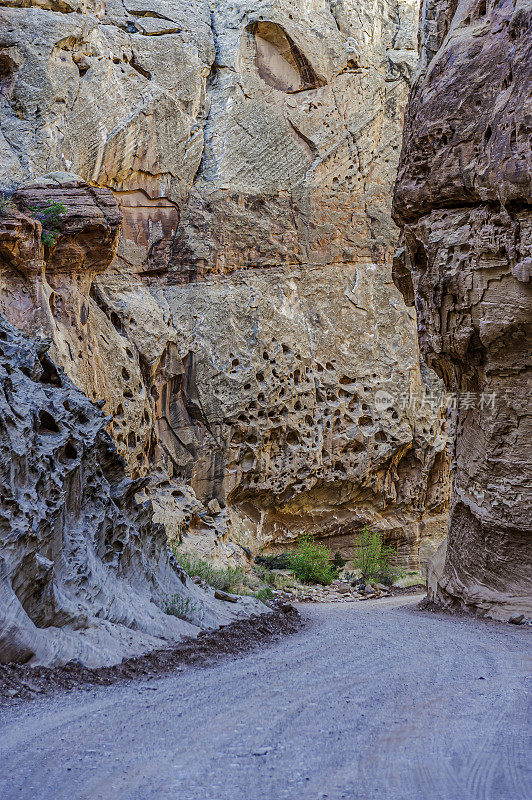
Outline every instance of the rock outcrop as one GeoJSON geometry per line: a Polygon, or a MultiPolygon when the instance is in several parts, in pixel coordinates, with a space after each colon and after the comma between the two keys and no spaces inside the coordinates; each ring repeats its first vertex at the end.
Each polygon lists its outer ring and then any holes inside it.
{"type": "Polygon", "coordinates": [[[434,598],[447,604],[465,606],[504,620],[516,612],[532,616],[532,424],[530,402],[531,381],[532,307],[531,269],[532,265],[532,159],[530,145],[532,130],[532,3],[525,1],[464,0],[450,3],[427,1],[423,5],[421,69],[410,96],[400,168],[395,193],[395,218],[404,228],[407,264],[398,266],[398,282],[407,298],[415,296],[420,346],[425,357],[457,398],[456,465],[448,541],[431,570],[430,590],[434,598]]]}
{"type": "MultiPolygon", "coordinates": [[[[90,4],[70,2],[47,7],[0,8],[2,76],[0,139],[5,186],[17,187],[17,204],[46,188],[58,203],[64,190],[69,220],[83,181],[113,190],[125,219],[116,257],[107,272],[95,264],[81,286],[78,267],[52,278],[57,245],[44,254],[57,315],[51,335],[54,357],[90,397],[105,399],[113,435],[133,477],[155,471],[169,478],[157,495],[157,514],[170,530],[192,527],[215,554],[228,536],[251,548],[284,546],[305,529],[349,553],[355,531],[368,522],[397,542],[402,560],[414,568],[443,536],[448,500],[448,463],[440,381],[419,368],[414,312],[407,310],[390,276],[398,234],[390,216],[390,197],[398,160],[404,107],[416,58],[417,13],[414,2],[283,0],[222,2],[158,0],[147,7],[136,0],[90,4]],[[63,294],[80,293],[70,306],[63,294]]],[[[93,191],[91,213],[107,215],[93,191]]]]}
{"type": "MultiPolygon", "coordinates": [[[[13,661],[52,664],[76,659],[90,666],[119,662],[124,656],[163,646],[203,627],[214,627],[254,608],[255,601],[244,597],[237,605],[220,603],[190,582],[168,549],[165,529],[154,522],[151,501],[138,502],[145,479],[131,480],[105,427],[109,419],[81,393],[48,356],[49,340],[27,338],[0,316],[0,662],[13,661]],[[165,605],[172,599],[181,606],[188,622],[165,613],[165,605]]],[[[56,250],[55,273],[46,275],[40,223],[14,210],[0,218],[0,252],[4,265],[21,274],[14,308],[22,315],[50,314],[50,281],[59,281],[61,262],[71,280],[73,263],[80,268],[80,282],[107,257],[118,232],[120,216],[108,190],[86,190],[76,209],[86,208],[97,229],[96,240],[89,236],[90,227],[68,216],[56,250]],[[86,199],[91,197],[99,201],[100,217],[86,199]],[[79,249],[84,241],[83,263],[79,249]]],[[[83,291],[68,293],[63,286],[57,294],[75,304],[82,303],[83,291]]]]}
{"type": "Polygon", "coordinates": [[[105,297],[95,284],[96,276],[108,269],[116,254],[122,217],[118,204],[109,189],[93,187],[67,173],[57,173],[27,184],[12,195],[9,206],[0,217],[0,310],[10,322],[32,336],[40,335],[51,339],[51,356],[64,370],[70,379],[92,399],[105,401],[105,409],[113,418],[109,427],[120,453],[127,461],[130,474],[135,478],[145,475],[148,470],[153,426],[152,402],[148,394],[150,377],[176,337],[175,331],[165,324],[158,306],[142,286],[122,287],[120,316],[108,311],[105,297]],[[133,343],[121,333],[127,316],[130,329],[136,325],[140,332],[133,343]],[[129,312],[129,304],[135,309],[136,318],[129,312]],[[34,234],[43,226],[43,237],[34,234]]]}

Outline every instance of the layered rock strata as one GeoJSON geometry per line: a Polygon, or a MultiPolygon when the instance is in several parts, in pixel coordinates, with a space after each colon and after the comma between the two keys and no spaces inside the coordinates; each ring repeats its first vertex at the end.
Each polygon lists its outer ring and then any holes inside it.
{"type": "Polygon", "coordinates": [[[121,286],[119,313],[109,309],[106,294],[95,285],[95,278],[111,266],[118,246],[122,215],[115,198],[108,189],[93,187],[69,174],[58,173],[28,184],[14,193],[0,218],[0,310],[15,325],[30,335],[42,335],[51,339],[51,356],[64,370],[72,381],[92,399],[105,401],[105,409],[112,417],[110,431],[134,478],[145,475],[148,469],[153,426],[153,404],[148,393],[152,380],[176,338],[176,332],[164,322],[160,308],[141,285],[121,286]],[[42,240],[38,230],[42,225],[44,229],[42,240]],[[128,337],[122,333],[127,325],[128,337]]]}
{"type": "MultiPolygon", "coordinates": [[[[79,391],[48,355],[50,340],[26,338],[0,315],[0,662],[63,663],[74,658],[89,666],[119,662],[124,656],[160,647],[207,627],[213,627],[259,606],[250,598],[228,606],[192,584],[169,551],[164,527],[154,522],[151,501],[139,502],[138,495],[146,481],[140,478],[132,482],[105,426],[109,419],[79,391]],[[168,602],[181,609],[187,621],[164,613],[168,602]]],[[[10,289],[8,266],[27,282],[16,286],[17,312],[31,318],[33,313],[51,314],[40,223],[15,210],[0,220],[0,253],[4,269],[3,290],[10,289]]],[[[106,206],[107,190],[90,190],[101,203],[97,241],[106,255],[118,231],[119,216],[115,205],[106,206]]],[[[82,264],[67,231],[77,230],[70,216],[56,252],[56,268],[64,256],[64,268],[82,264]]],[[[92,238],[83,251],[89,266],[102,263],[92,238]]],[[[83,302],[82,290],[70,297],[75,304],[83,302]]],[[[70,298],[69,292],[59,294],[62,299],[70,298]]],[[[61,316],[63,324],[71,317],[61,316]]]]}
{"type": "Polygon", "coordinates": [[[457,397],[456,468],[448,540],[432,569],[430,588],[433,597],[447,604],[465,606],[500,619],[523,613],[532,617],[532,417],[531,413],[532,269],[532,159],[530,145],[532,130],[532,4],[528,2],[462,0],[459,4],[426,2],[423,7],[421,70],[410,96],[400,168],[395,193],[395,219],[403,226],[406,246],[406,268],[399,265],[398,283],[406,296],[415,296],[420,346],[426,359],[457,397]]]}
{"type": "MultiPolygon", "coordinates": [[[[62,321],[53,342],[61,365],[91,396],[105,398],[113,435],[134,477],[156,469],[170,477],[157,500],[158,515],[172,533],[192,525],[213,552],[228,534],[250,548],[284,546],[305,529],[350,552],[354,531],[369,522],[398,543],[402,560],[415,568],[425,545],[429,551],[444,533],[448,494],[445,418],[440,405],[440,383],[419,367],[414,313],[406,309],[390,275],[397,234],[388,206],[400,148],[403,111],[416,58],[416,11],[414,3],[276,0],[217,3],[160,0],[150,5],[112,0],[94,5],[71,3],[72,14],[62,7],[0,9],[3,72],[1,125],[6,185],[19,186],[46,173],[64,169],[87,182],[112,189],[125,219],[116,257],[108,271],[92,270],[85,338],[95,354],[87,360],[83,347],[67,351],[60,340],[76,333],[62,321]]],[[[50,181],[76,182],[75,176],[57,176],[50,181]]]]}

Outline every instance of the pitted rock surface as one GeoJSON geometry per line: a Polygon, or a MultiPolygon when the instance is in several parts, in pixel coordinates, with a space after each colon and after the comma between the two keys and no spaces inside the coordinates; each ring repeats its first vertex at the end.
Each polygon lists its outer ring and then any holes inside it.
{"type": "Polygon", "coordinates": [[[517,613],[532,616],[532,444],[531,391],[532,297],[529,268],[532,263],[531,159],[532,9],[531,2],[462,2],[449,4],[426,2],[423,8],[421,71],[412,91],[407,116],[402,157],[395,193],[395,217],[404,227],[407,269],[399,267],[398,283],[406,295],[415,296],[419,322],[419,340],[424,357],[457,396],[456,470],[448,540],[430,570],[429,588],[433,597],[450,605],[463,605],[504,620],[517,613]]]}
{"type": "MultiPolygon", "coordinates": [[[[41,335],[51,339],[51,356],[92,400],[106,400],[106,412],[114,415],[110,428],[121,455],[127,459],[131,475],[135,478],[146,473],[153,420],[151,406],[142,374],[143,367],[149,373],[149,365],[142,364],[140,355],[117,329],[120,325],[112,314],[105,314],[105,300],[94,285],[95,276],[108,269],[116,253],[123,214],[109,189],[93,187],[73,176],[63,173],[54,173],[23,186],[12,195],[10,208],[0,215],[0,309],[11,322],[31,336],[41,335]],[[48,219],[41,211],[54,204],[66,209],[54,220],[48,219]],[[56,238],[43,245],[43,224],[56,238]]],[[[149,314],[150,296],[142,297],[145,317],[149,314]]],[[[162,351],[172,334],[166,330],[162,351]]],[[[126,287],[123,292],[124,302],[128,295],[126,287]]],[[[145,337],[149,335],[150,325],[146,327],[145,337]]]]}
{"type": "Polygon", "coordinates": [[[59,664],[74,660],[89,666],[117,663],[125,656],[148,651],[255,610],[262,605],[247,597],[228,607],[191,583],[167,548],[164,527],[154,524],[151,503],[138,504],[135,497],[143,481],[131,481],[105,428],[106,418],[54,365],[47,354],[48,342],[29,340],[0,316],[0,662],[59,664]],[[190,622],[163,613],[166,601],[173,594],[189,600],[190,622]]]}
{"type": "MultiPolygon", "coordinates": [[[[399,155],[403,113],[416,60],[417,9],[414,2],[287,0],[221,2],[162,0],[153,3],[109,2],[0,9],[2,82],[0,128],[2,183],[29,192],[41,181],[57,196],[57,183],[77,180],[113,190],[124,220],[116,257],[107,271],[84,272],[83,258],[68,272],[53,265],[61,243],[47,255],[46,280],[55,293],[39,301],[55,318],[23,329],[53,337],[53,357],[91,398],[104,399],[112,433],[133,477],[158,473],[157,515],[171,533],[191,531],[188,540],[208,554],[241,559],[243,546],[284,547],[305,529],[350,554],[355,531],[370,523],[399,545],[400,559],[415,570],[440,541],[445,531],[449,481],[446,419],[440,403],[441,383],[419,365],[414,313],[406,308],[392,280],[392,258],[399,236],[390,216],[390,198],[399,155]],[[214,499],[222,509],[214,516],[207,507],[214,499]]],[[[11,319],[20,291],[12,291],[3,311],[11,319]]]]}

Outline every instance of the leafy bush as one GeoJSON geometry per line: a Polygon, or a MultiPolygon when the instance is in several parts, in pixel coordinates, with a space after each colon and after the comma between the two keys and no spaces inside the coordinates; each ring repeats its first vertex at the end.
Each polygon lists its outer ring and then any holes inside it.
{"type": "Polygon", "coordinates": [[[256,575],[257,574],[261,581],[270,586],[275,586],[276,580],[276,575],[266,568],[267,567],[259,566],[255,568],[256,575]]]}
{"type": "Polygon", "coordinates": [[[52,248],[56,244],[58,235],[59,235],[59,231],[50,231],[43,229],[41,237],[42,242],[47,246],[52,248]]]}
{"type": "Polygon", "coordinates": [[[299,540],[296,548],[290,555],[290,568],[296,577],[304,583],[315,583],[323,585],[328,585],[336,578],[337,573],[331,561],[332,553],[324,544],[317,543],[309,534],[305,534],[299,540]]]}
{"type": "Polygon", "coordinates": [[[271,587],[264,587],[252,593],[252,597],[253,596],[261,601],[266,603],[270,599],[275,595],[271,587]]]}
{"type": "Polygon", "coordinates": [[[188,598],[183,598],[178,593],[167,598],[164,609],[166,614],[175,616],[183,620],[192,621],[198,609],[197,605],[188,598]]]}
{"type": "Polygon", "coordinates": [[[42,205],[38,206],[28,206],[28,209],[34,217],[40,221],[43,229],[42,234],[42,241],[49,247],[54,247],[60,232],[56,227],[61,219],[67,212],[67,208],[64,203],[48,200],[42,205]]]}
{"type": "Polygon", "coordinates": [[[353,560],[355,567],[361,570],[364,577],[369,580],[377,580],[383,583],[391,584],[395,580],[402,576],[403,572],[400,568],[393,565],[393,561],[397,556],[397,549],[392,546],[385,546],[383,542],[383,534],[372,530],[365,525],[361,532],[361,537],[359,541],[355,540],[357,551],[353,560]]]}
{"type": "Polygon", "coordinates": [[[293,582],[290,576],[275,571],[271,571],[263,567],[259,566],[255,568],[255,572],[262,582],[275,589],[284,590],[293,582]]]}
{"type": "Polygon", "coordinates": [[[185,571],[191,578],[198,577],[204,580],[211,586],[217,589],[228,592],[232,592],[244,582],[244,571],[239,567],[233,567],[217,568],[207,561],[193,554],[179,551],[175,545],[171,547],[179,563],[185,571]]]}
{"type": "Polygon", "coordinates": [[[347,559],[343,558],[339,552],[335,552],[333,557],[332,564],[335,569],[339,571],[346,565],[347,559]]]}

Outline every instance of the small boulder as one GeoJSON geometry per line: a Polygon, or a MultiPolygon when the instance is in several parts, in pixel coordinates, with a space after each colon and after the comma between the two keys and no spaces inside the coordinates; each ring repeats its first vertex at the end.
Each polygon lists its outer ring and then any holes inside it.
{"type": "Polygon", "coordinates": [[[218,515],[221,511],[221,507],[217,499],[213,497],[207,504],[207,508],[210,514],[210,515],[214,516],[218,515]]]}
{"type": "Polygon", "coordinates": [[[350,589],[348,585],[342,581],[336,579],[331,585],[331,589],[332,589],[340,594],[346,594],[350,592],[350,589]]]}
{"type": "Polygon", "coordinates": [[[216,589],[214,594],[215,598],[224,601],[234,603],[238,602],[238,596],[235,596],[218,589],[216,589]]]}

